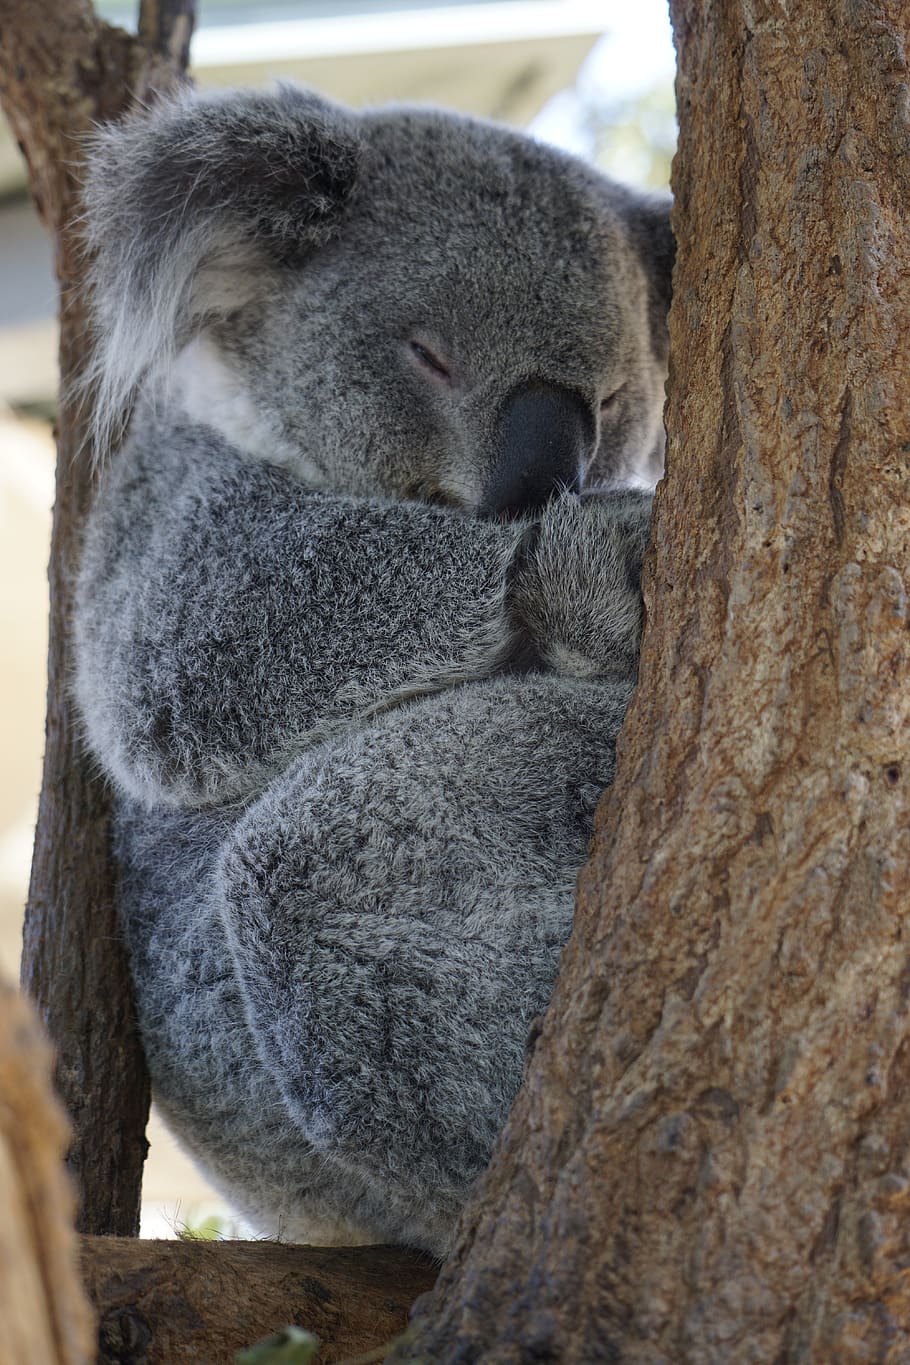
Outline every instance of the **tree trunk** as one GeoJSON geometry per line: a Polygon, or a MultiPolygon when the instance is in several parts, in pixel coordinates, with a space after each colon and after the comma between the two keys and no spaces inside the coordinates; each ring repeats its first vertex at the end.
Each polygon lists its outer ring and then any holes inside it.
{"type": "Polygon", "coordinates": [[[183,0],[147,0],[142,12],[142,42],[98,21],[88,0],[47,0],[38,7],[21,0],[0,0],[0,101],[28,163],[33,197],[53,240],[61,298],[61,394],[58,419],[58,463],[51,554],[48,706],[44,771],[24,937],[21,983],[37,1007],[56,1049],[56,1086],[74,1124],[68,1161],[80,1194],[78,1225],[83,1232],[137,1233],[149,1085],[135,1024],[126,956],[120,941],[115,908],[116,879],[108,841],[109,798],[81,746],[68,684],[71,669],[69,618],[80,531],[92,494],[90,457],[85,442],[87,412],[74,400],[72,387],[87,359],[87,313],[78,225],[78,183],[86,135],[97,121],[122,115],[133,98],[170,85],[182,72],[192,24],[192,7],[183,0]]]}
{"type": "Polygon", "coordinates": [[[51,1056],[28,1004],[10,987],[0,982],[0,1361],[5,1365],[86,1365],[94,1358],[91,1314],[79,1283],[76,1240],[71,1225],[72,1192],[61,1168],[69,1131],[63,1115],[51,1092],[51,1056]]]}
{"type": "Polygon", "coordinates": [[[670,446],[644,584],[648,616],[638,692],[623,733],[617,780],[602,808],[557,991],[510,1123],[436,1292],[421,1303],[416,1336],[393,1360],[586,1362],[902,1362],[910,1359],[910,942],[903,925],[910,889],[908,617],[905,577],[910,536],[908,357],[910,349],[910,146],[907,93],[910,10],[898,0],[811,0],[772,6],[745,0],[673,0],[682,142],[674,169],[679,256],[671,321],[670,446]]]}

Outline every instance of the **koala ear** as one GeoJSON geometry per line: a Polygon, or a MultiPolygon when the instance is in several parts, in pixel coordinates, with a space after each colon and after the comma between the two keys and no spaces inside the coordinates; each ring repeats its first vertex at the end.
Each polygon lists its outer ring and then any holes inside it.
{"type": "Polygon", "coordinates": [[[86,385],[95,387],[94,446],[102,454],[146,372],[165,368],[180,347],[207,323],[253,300],[280,267],[298,263],[337,233],[357,179],[361,148],[355,114],[303,90],[283,85],[275,93],[231,92],[201,98],[188,93],[94,134],[84,191],[86,245],[93,255],[90,277],[93,290],[97,352],[86,385]]]}
{"type": "Polygon", "coordinates": [[[671,227],[671,200],[665,196],[637,197],[627,206],[626,216],[633,244],[637,250],[649,279],[651,294],[650,321],[653,345],[656,353],[664,360],[668,351],[667,317],[672,295],[672,275],[676,251],[675,239],[671,227]]]}

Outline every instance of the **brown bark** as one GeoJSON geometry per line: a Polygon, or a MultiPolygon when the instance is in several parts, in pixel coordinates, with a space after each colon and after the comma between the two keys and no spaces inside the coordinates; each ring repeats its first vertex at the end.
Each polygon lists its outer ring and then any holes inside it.
{"type": "Polygon", "coordinates": [[[622,739],[618,778],[602,809],[557,992],[511,1122],[435,1294],[422,1304],[415,1339],[394,1360],[622,1362],[904,1362],[910,1359],[910,950],[904,925],[910,890],[908,619],[905,578],[910,537],[908,354],[910,347],[910,148],[907,95],[910,10],[898,0],[804,0],[790,6],[731,0],[673,0],[682,142],[674,171],[679,252],[672,320],[668,474],[659,494],[645,589],[648,616],[639,687],[622,739]]]}
{"type": "Polygon", "coordinates": [[[290,1324],[302,1327],[320,1338],[319,1365],[329,1365],[386,1345],[406,1329],[408,1309],[416,1296],[432,1285],[437,1269],[426,1257],[398,1248],[327,1249],[285,1246],[268,1242],[137,1241],[133,1238],[82,1238],[83,1278],[99,1319],[100,1365],[214,1365],[233,1361],[234,1353],[290,1324]]]}
{"type": "Polygon", "coordinates": [[[168,70],[182,74],[187,70],[189,59],[189,49],[195,21],[195,0],[141,0],[138,24],[138,35],[141,42],[165,59],[168,70]]]}
{"type": "Polygon", "coordinates": [[[71,1223],[73,1196],[61,1165],[69,1133],[65,1118],[51,1091],[51,1054],[26,1001],[7,985],[0,983],[0,1268],[0,1365],[24,1365],[25,1361],[47,1365],[86,1365],[94,1357],[91,1313],[78,1279],[76,1242],[71,1223]]]}
{"type": "Polygon", "coordinates": [[[53,239],[61,299],[61,394],[58,419],[58,465],[50,568],[50,621],[48,703],[44,772],[24,938],[21,984],[36,1004],[57,1052],[56,1085],[75,1128],[68,1161],[80,1191],[78,1225],[82,1231],[137,1233],[149,1085],[135,1027],[126,959],[119,940],[115,910],[115,875],[108,844],[109,798],[81,748],[67,685],[70,669],[69,615],[80,528],[93,492],[85,439],[87,413],[72,398],[72,386],[87,358],[87,315],[78,227],[78,182],[85,136],[96,122],[123,114],[132,96],[172,84],[179,68],[161,53],[171,40],[163,29],[175,6],[162,3],[146,27],[161,38],[152,48],[97,20],[88,0],[49,0],[37,8],[16,0],[0,0],[0,101],[27,160],[34,200],[53,239]]]}

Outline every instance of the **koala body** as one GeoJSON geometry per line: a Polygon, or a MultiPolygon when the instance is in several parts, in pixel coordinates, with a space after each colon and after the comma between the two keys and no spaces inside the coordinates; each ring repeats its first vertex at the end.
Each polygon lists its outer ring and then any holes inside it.
{"type": "Polygon", "coordinates": [[[467,1191],[486,1162],[520,1080],[528,1025],[546,1007],[572,918],[574,887],[635,675],[640,617],[638,573],[648,529],[649,495],[614,485],[654,480],[662,459],[662,397],[672,243],[666,206],[637,197],[572,159],[503,128],[436,111],[397,109],[356,114],[289,87],[275,93],[179,99],[99,136],[87,190],[89,239],[96,252],[98,441],[103,448],[131,403],[129,435],[102,481],[89,521],[77,596],[75,687],[89,745],[114,785],[124,924],[155,1095],[172,1126],[232,1200],[265,1232],[302,1240],[399,1240],[443,1253],[467,1191]]]}

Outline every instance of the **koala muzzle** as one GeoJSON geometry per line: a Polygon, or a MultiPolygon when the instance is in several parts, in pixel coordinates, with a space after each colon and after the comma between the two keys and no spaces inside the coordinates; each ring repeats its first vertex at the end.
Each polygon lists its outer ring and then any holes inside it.
{"type": "Polygon", "coordinates": [[[579,491],[584,467],[592,451],[596,433],[594,417],[581,395],[576,392],[540,381],[532,381],[515,388],[503,403],[496,426],[493,465],[479,510],[483,517],[512,518],[538,510],[559,491],[579,491]]]}

